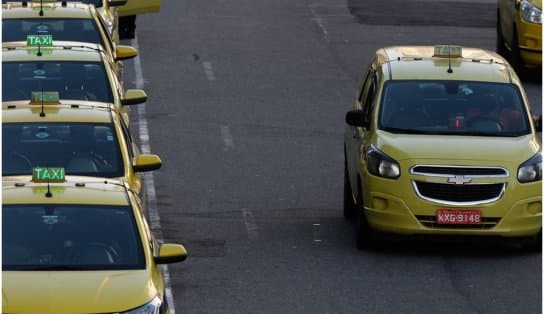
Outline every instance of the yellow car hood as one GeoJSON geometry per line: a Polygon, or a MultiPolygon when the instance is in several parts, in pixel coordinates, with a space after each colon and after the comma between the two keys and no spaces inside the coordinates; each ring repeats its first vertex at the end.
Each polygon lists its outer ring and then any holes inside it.
{"type": "Polygon", "coordinates": [[[539,8],[541,9],[542,7],[542,0],[529,0],[529,2],[533,4],[539,8]]]}
{"type": "Polygon", "coordinates": [[[423,135],[395,134],[378,130],[375,146],[388,155],[398,161],[409,159],[460,160],[465,160],[475,162],[484,162],[495,161],[521,163],[525,161],[538,151],[539,145],[531,134],[520,137],[493,137],[471,136],[431,135],[423,135]]]}
{"type": "Polygon", "coordinates": [[[2,271],[2,313],[40,313],[44,314],[109,313],[133,309],[150,301],[157,293],[147,270],[130,270],[126,271],[2,271]]]}

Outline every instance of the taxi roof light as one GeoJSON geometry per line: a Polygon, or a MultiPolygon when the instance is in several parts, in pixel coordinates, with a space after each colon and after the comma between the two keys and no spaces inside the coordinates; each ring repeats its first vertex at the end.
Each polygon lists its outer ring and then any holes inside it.
{"type": "Polygon", "coordinates": [[[34,91],[32,92],[31,93],[31,99],[30,104],[34,106],[51,105],[56,105],[60,104],[60,101],[59,92],[55,91],[34,91]]]}
{"type": "Polygon", "coordinates": [[[65,172],[64,168],[47,168],[37,167],[33,169],[32,182],[39,183],[60,183],[65,182],[65,172]]]}
{"type": "Polygon", "coordinates": [[[442,58],[462,58],[462,50],[461,46],[447,45],[436,45],[434,48],[434,53],[433,57],[442,58]]]}

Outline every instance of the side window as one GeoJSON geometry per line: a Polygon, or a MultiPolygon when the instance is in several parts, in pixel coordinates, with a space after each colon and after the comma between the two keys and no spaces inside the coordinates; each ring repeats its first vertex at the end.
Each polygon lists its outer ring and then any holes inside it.
{"type": "Polygon", "coordinates": [[[130,133],[122,118],[121,121],[121,126],[126,143],[128,152],[131,160],[134,161],[135,155],[135,151],[134,149],[135,145],[132,138],[130,133]]]}
{"type": "Polygon", "coordinates": [[[360,109],[364,111],[366,119],[370,119],[370,116],[372,112],[373,107],[372,106],[376,91],[377,81],[375,72],[371,68],[366,77],[362,87],[358,98],[358,102],[361,107],[360,109]]]}

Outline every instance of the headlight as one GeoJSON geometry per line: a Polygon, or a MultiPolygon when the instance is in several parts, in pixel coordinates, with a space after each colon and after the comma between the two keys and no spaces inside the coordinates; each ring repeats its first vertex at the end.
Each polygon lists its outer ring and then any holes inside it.
{"type": "Polygon", "coordinates": [[[520,166],[518,170],[518,181],[522,183],[526,183],[541,180],[542,178],[542,153],[537,153],[532,157],[528,160],[522,164],[520,166]]]}
{"type": "Polygon", "coordinates": [[[378,176],[391,179],[397,179],[400,175],[400,167],[398,163],[393,159],[377,149],[372,146],[365,152],[365,157],[367,164],[368,171],[372,174],[378,176]]]}
{"type": "Polygon", "coordinates": [[[159,314],[161,303],[160,297],[156,297],[148,303],[142,306],[135,309],[124,312],[120,312],[117,314],[159,314]]]}
{"type": "Polygon", "coordinates": [[[532,23],[538,24],[542,24],[542,10],[533,4],[526,0],[523,0],[520,5],[520,10],[522,19],[527,22],[532,23]]]}

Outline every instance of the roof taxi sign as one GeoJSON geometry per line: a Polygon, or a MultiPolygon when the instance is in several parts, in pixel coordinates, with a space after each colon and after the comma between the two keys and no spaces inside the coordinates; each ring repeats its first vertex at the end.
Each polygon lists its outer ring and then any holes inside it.
{"type": "Polygon", "coordinates": [[[55,91],[34,91],[32,92],[31,93],[31,99],[30,104],[33,105],[56,105],[60,104],[59,92],[55,91]]]}
{"type": "Polygon", "coordinates": [[[448,45],[438,45],[434,47],[434,57],[443,58],[462,58],[462,50],[460,46],[448,45]]]}
{"type": "Polygon", "coordinates": [[[53,39],[52,35],[27,35],[27,46],[32,47],[49,47],[53,46],[53,39]]]}
{"type": "Polygon", "coordinates": [[[64,168],[44,168],[38,167],[33,169],[32,181],[36,183],[60,183],[65,182],[65,172],[64,168]]]}

